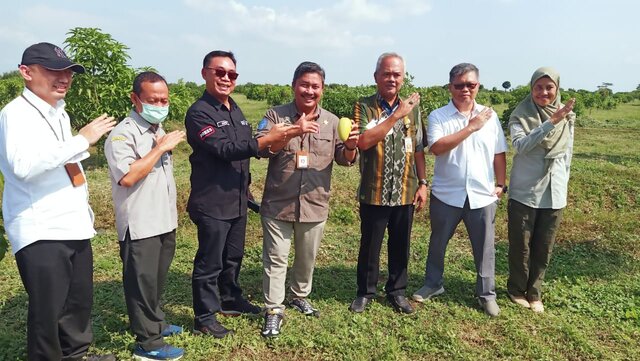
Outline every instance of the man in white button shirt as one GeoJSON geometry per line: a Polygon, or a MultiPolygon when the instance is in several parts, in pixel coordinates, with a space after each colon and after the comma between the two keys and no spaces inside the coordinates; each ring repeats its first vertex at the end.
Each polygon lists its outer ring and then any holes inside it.
{"type": "Polygon", "coordinates": [[[464,63],[454,66],[450,72],[449,87],[452,98],[449,104],[433,111],[429,116],[427,134],[429,149],[436,157],[431,191],[430,216],[432,230],[427,261],[424,286],[414,293],[413,299],[420,302],[443,293],[444,262],[446,247],[460,221],[464,222],[470,238],[476,270],[476,292],[481,306],[490,317],[498,316],[500,310],[496,302],[495,277],[494,220],[498,200],[506,190],[506,155],[507,145],[498,117],[492,109],[476,103],[475,98],[479,89],[479,71],[473,64],[464,63]]]}
{"type": "MultiPolygon", "coordinates": [[[[84,73],[82,65],[73,63],[59,47],[49,43],[39,43],[26,48],[18,69],[26,84],[23,93],[4,107],[0,113],[0,169],[4,175],[3,214],[5,228],[14,253],[21,278],[29,298],[27,326],[27,359],[32,360],[79,360],[86,356],[92,337],[90,317],[93,287],[93,257],[89,240],[95,233],[93,226],[93,214],[88,203],[88,189],[80,161],[88,157],[88,147],[114,127],[113,117],[102,115],[81,129],[78,135],[72,136],[69,117],[64,108],[64,98],[72,82],[73,73],[84,73]]],[[[114,360],[112,355],[93,359],[114,360]]]]}

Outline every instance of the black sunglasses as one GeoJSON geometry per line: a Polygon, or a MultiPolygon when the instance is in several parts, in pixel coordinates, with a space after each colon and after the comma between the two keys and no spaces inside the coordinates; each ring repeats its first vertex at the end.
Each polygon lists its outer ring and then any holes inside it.
{"type": "Polygon", "coordinates": [[[471,90],[475,89],[478,85],[478,83],[467,82],[465,83],[456,83],[452,84],[455,89],[458,90],[463,90],[465,87],[471,90]]]}
{"type": "Polygon", "coordinates": [[[226,75],[227,75],[230,80],[235,80],[238,78],[239,74],[233,71],[226,71],[222,69],[213,68],[209,67],[206,67],[206,69],[214,70],[216,76],[222,78],[226,75]]]}

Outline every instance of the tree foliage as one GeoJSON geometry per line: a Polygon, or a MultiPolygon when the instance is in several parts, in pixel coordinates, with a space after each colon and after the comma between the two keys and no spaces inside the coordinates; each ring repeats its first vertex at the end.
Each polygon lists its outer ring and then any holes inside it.
{"type": "Polygon", "coordinates": [[[114,39],[109,34],[103,33],[99,28],[83,28],[77,27],[70,30],[65,41],[65,49],[70,58],[84,66],[87,71],[83,74],[76,74],[72,85],[66,97],[67,103],[66,109],[70,115],[72,126],[78,129],[101,114],[106,113],[119,119],[127,115],[132,107],[129,98],[132,86],[135,70],[126,64],[130,58],[127,53],[128,47],[114,39]]]}
{"type": "Polygon", "coordinates": [[[188,108],[203,94],[205,87],[204,85],[198,85],[193,82],[186,82],[181,79],[176,83],[169,84],[169,89],[170,105],[168,119],[181,122],[184,121],[188,108]]]}
{"type": "Polygon", "coordinates": [[[3,74],[0,78],[0,108],[4,107],[8,103],[15,98],[20,95],[23,89],[24,85],[23,79],[18,71],[15,71],[3,74]]]}
{"type": "Polygon", "coordinates": [[[511,87],[511,83],[508,81],[506,81],[502,83],[502,87],[506,90],[505,91],[510,89],[511,87]]]}

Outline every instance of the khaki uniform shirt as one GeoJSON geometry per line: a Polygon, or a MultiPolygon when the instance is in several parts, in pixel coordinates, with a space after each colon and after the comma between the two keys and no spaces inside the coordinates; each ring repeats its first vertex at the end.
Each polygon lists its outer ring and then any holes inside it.
{"type": "MultiPolygon", "coordinates": [[[[332,168],[334,159],[340,165],[349,166],[353,164],[346,159],[344,153],[344,143],[339,139],[337,131],[338,119],[335,115],[319,107],[316,112],[320,114],[317,120],[320,126],[317,134],[309,133],[293,139],[280,151],[275,154],[270,153],[269,148],[259,152],[259,156],[269,158],[269,162],[260,212],[262,216],[290,222],[321,222],[327,219],[329,210],[329,202],[332,168]],[[308,152],[308,169],[296,169],[296,152],[301,150],[308,152]]],[[[301,117],[294,103],[290,103],[269,109],[258,127],[258,137],[264,136],[275,123],[294,123],[301,117]]]]}
{"type": "Polygon", "coordinates": [[[128,229],[132,240],[147,238],[169,232],[177,228],[176,187],[173,175],[172,158],[170,152],[164,153],[149,174],[131,187],[124,187],[117,184],[130,170],[130,165],[137,160],[147,155],[156,144],[155,137],[165,135],[164,129],[153,126],[145,120],[136,112],[132,111],[129,116],[122,121],[112,130],[105,143],[105,155],[108,163],[119,240],[123,241],[128,229]]]}

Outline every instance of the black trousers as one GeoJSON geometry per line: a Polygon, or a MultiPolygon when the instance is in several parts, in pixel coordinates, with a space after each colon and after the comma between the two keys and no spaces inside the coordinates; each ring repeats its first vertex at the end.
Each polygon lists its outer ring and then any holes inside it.
{"type": "Polygon", "coordinates": [[[221,308],[221,303],[233,302],[242,298],[242,292],[238,280],[244,252],[246,224],[247,220],[247,215],[229,220],[218,220],[197,212],[191,212],[190,217],[197,227],[198,231],[198,249],[194,261],[194,267],[192,277],[193,304],[195,317],[193,326],[198,327],[211,324],[216,320],[216,314],[221,308]]]}
{"type": "Polygon", "coordinates": [[[25,247],[18,251],[15,256],[21,278],[29,298],[27,326],[27,354],[29,360],[79,360],[85,355],[93,338],[90,317],[93,300],[93,258],[90,240],[71,240],[67,241],[51,240],[41,240],[25,247]]]}
{"type": "Polygon", "coordinates": [[[167,233],[143,239],[131,240],[128,230],[124,241],[120,242],[120,255],[123,265],[123,279],[124,293],[131,329],[135,336],[138,343],[144,350],[149,351],[165,346],[161,333],[167,326],[164,313],[160,307],[160,303],[169,269],[175,253],[176,241],[176,232],[174,230],[167,233]]]}
{"type": "Polygon", "coordinates": [[[357,297],[374,298],[377,292],[377,283],[379,275],[380,252],[386,228],[388,232],[388,271],[389,275],[384,291],[389,295],[404,295],[408,278],[407,271],[409,255],[409,248],[414,209],[414,205],[394,206],[379,206],[360,203],[361,231],[361,236],[357,270],[357,297]]]}

